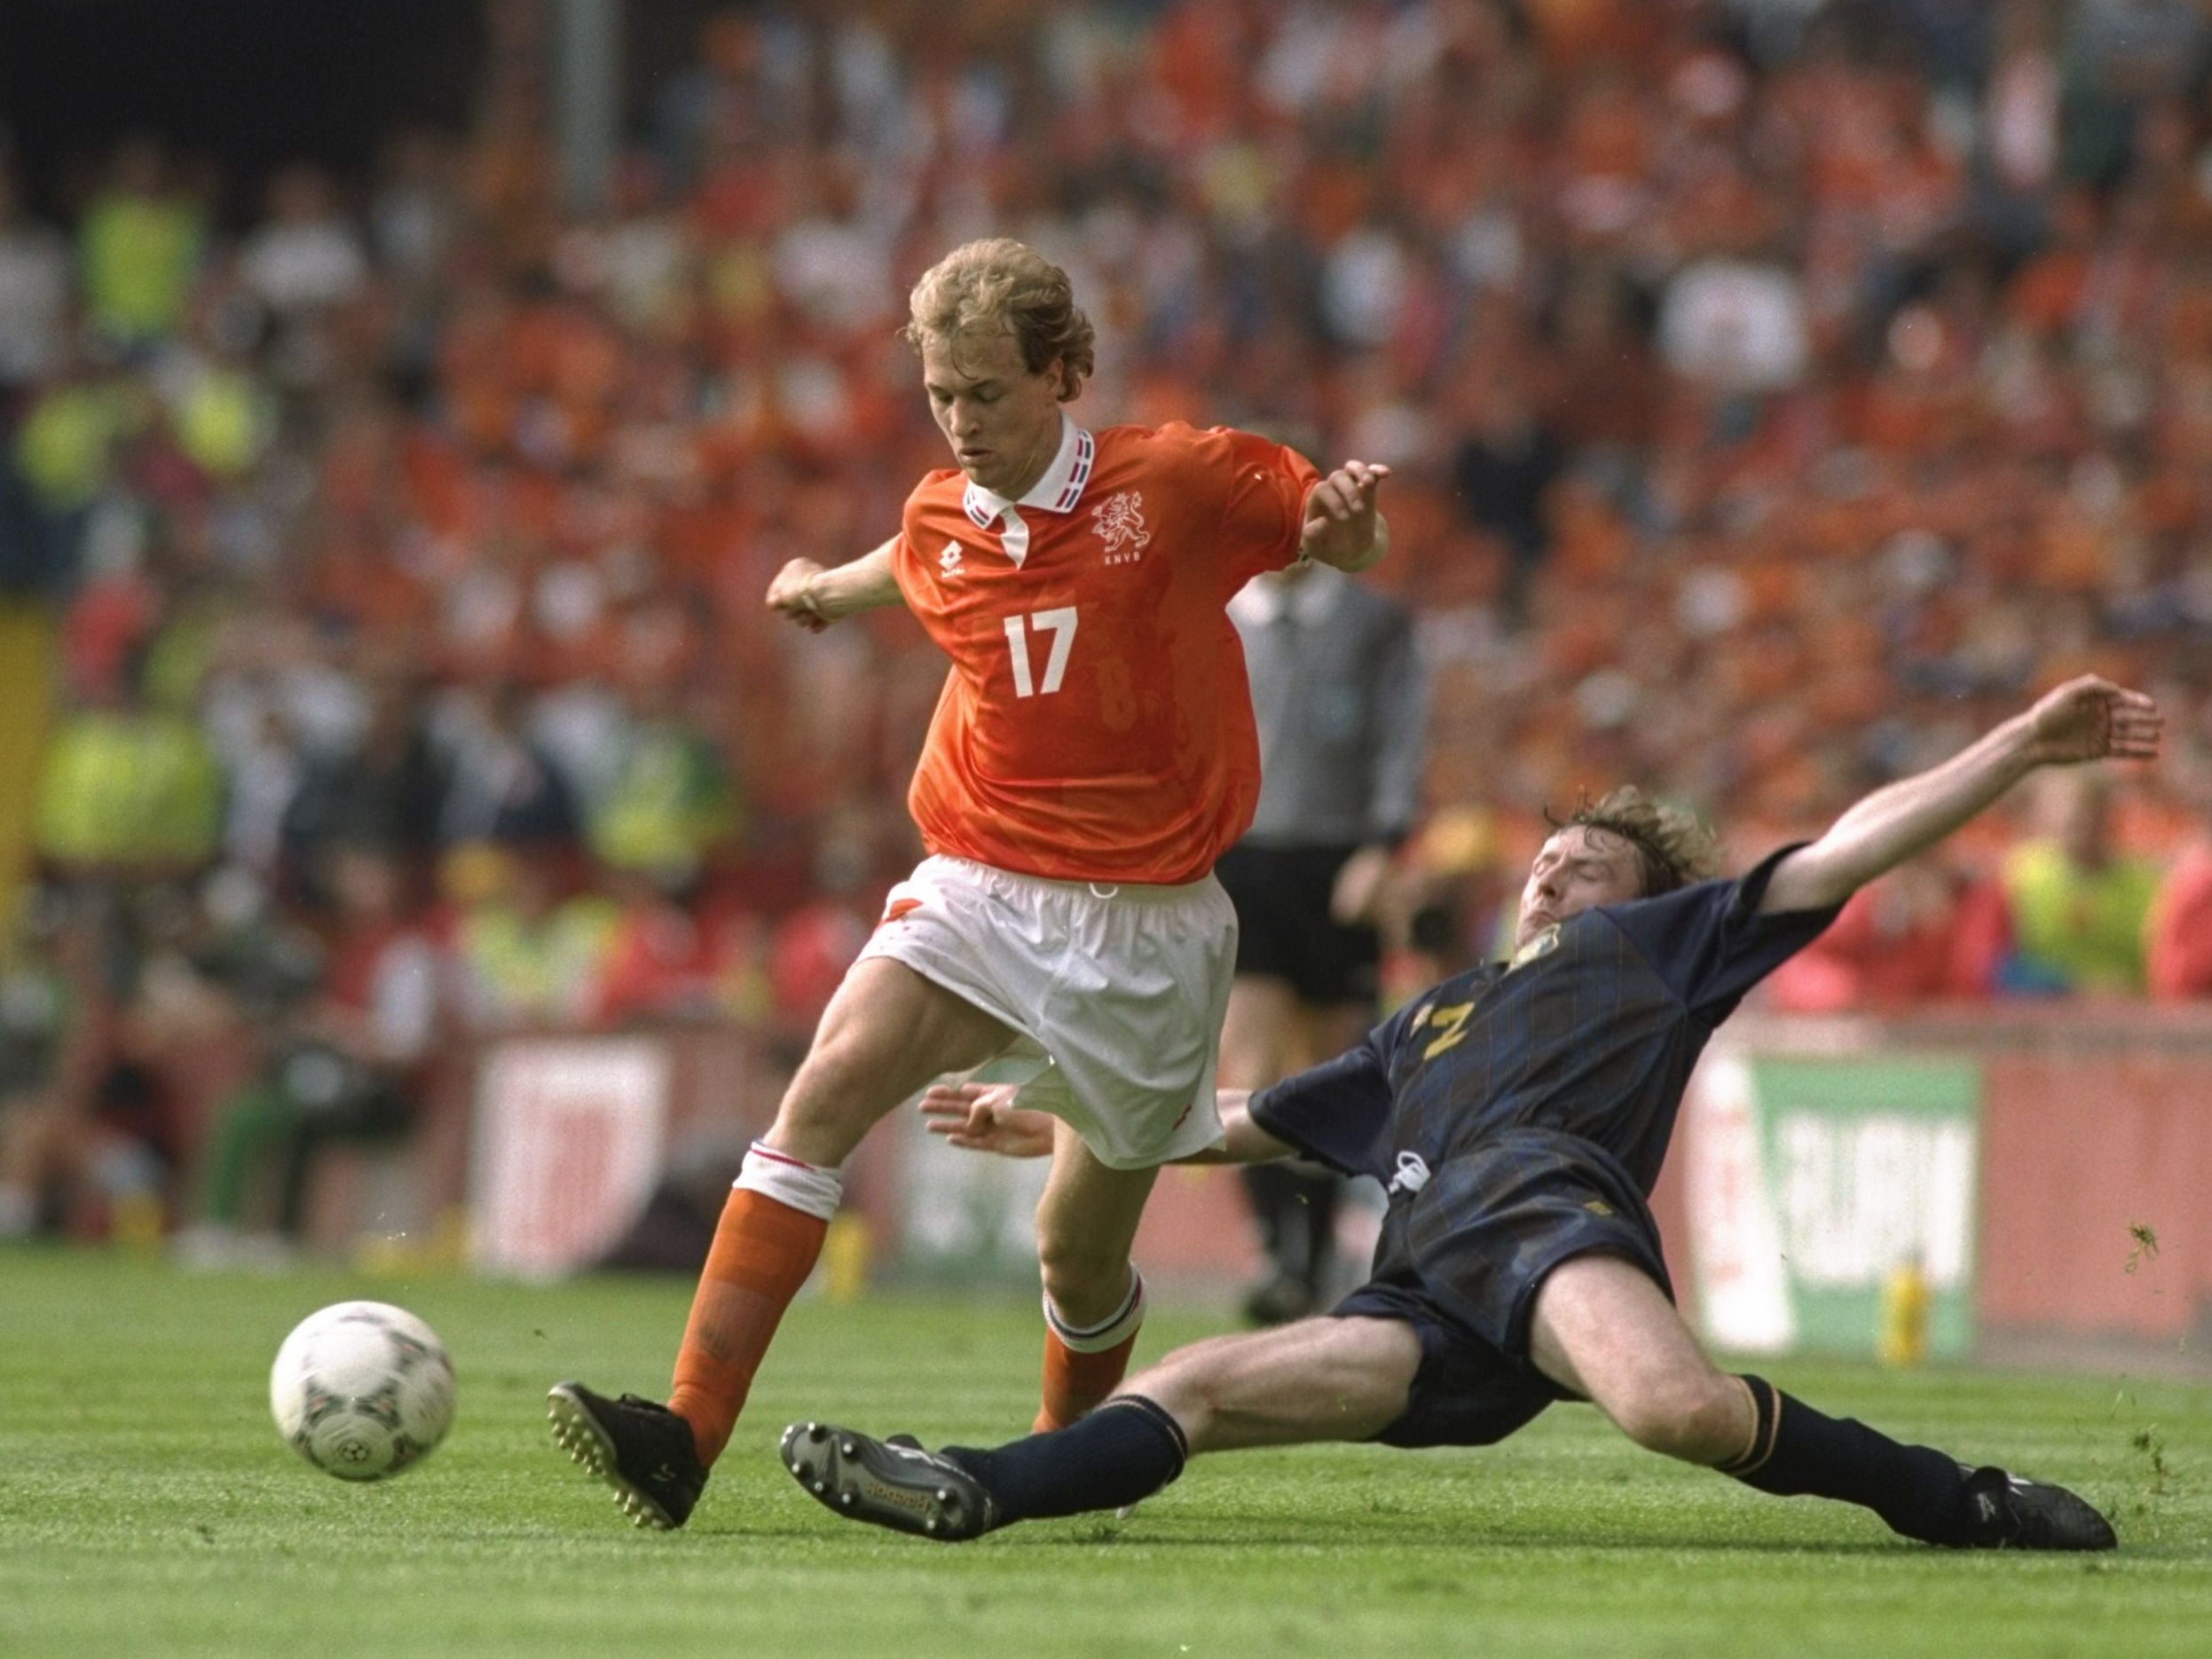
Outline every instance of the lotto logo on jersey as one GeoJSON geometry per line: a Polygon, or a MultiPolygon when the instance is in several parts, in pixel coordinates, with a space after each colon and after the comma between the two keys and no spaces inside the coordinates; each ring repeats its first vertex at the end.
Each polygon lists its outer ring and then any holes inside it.
{"type": "Polygon", "coordinates": [[[1107,565],[1137,562],[1152,538],[1143,518],[1141,492],[1123,490],[1110,496],[1094,509],[1094,527],[1103,544],[1107,565]]]}
{"type": "Polygon", "coordinates": [[[941,577],[944,579],[957,578],[962,573],[963,550],[958,541],[949,541],[939,556],[941,577]]]}

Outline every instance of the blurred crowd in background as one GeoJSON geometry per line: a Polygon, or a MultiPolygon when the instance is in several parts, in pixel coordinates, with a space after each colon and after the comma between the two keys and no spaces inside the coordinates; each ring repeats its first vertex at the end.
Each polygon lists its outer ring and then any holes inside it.
{"type": "Polygon", "coordinates": [[[808,637],[762,609],[768,577],[794,555],[839,563],[891,534],[910,484],[946,459],[898,331],[910,280],[960,240],[1013,233],[1069,268],[1100,341],[1080,421],[1230,423],[1392,466],[1386,585],[1413,608],[1433,688],[1429,814],[1386,899],[1396,983],[1411,987],[1486,950],[1551,806],[1631,779],[1706,811],[1747,856],[1948,751],[2056,679],[2092,670],[2155,692],[2169,709],[2170,758],[2152,778],[2069,778],[1867,893],[1767,995],[1799,1011],[2029,995],[2212,997],[2212,22],[2189,0],[1208,0],[744,6],[709,21],[691,66],[642,111],[601,212],[564,211],[551,140],[542,8],[492,0],[480,107],[466,131],[395,130],[372,171],[227,177],[151,137],[125,142],[35,211],[0,151],[0,588],[56,618],[55,696],[33,792],[35,869],[0,975],[0,1230],[298,1226],[303,1168],[320,1136],[405,1132],[428,1073],[491,1034],[681,1018],[738,1024],[786,1055],[803,1039],[915,846],[901,802],[943,664],[898,611],[808,637]]]}

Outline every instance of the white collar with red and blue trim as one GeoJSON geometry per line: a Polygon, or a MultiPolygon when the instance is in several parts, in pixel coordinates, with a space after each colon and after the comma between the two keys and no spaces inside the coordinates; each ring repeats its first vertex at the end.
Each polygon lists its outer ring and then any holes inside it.
{"type": "Polygon", "coordinates": [[[1078,426],[1063,412],[1061,442],[1053,460],[1037,483],[1017,500],[1011,500],[970,481],[964,491],[963,507],[970,519],[980,528],[988,529],[996,524],[1010,507],[1034,507],[1062,515],[1075,511],[1090,475],[1096,457],[1096,442],[1091,434],[1078,426]]]}

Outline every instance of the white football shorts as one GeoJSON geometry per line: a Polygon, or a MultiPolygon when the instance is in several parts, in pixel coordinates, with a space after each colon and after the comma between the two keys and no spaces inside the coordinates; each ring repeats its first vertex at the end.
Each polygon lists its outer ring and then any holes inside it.
{"type": "Polygon", "coordinates": [[[1214,877],[1176,886],[1071,883],[1015,874],[957,858],[933,854],[889,894],[883,920],[861,955],[893,959],[987,1011],[1019,1034],[1015,1044],[973,1076],[1021,1083],[1020,1102],[1068,1121],[1102,1163],[1115,1168],[1152,1168],[1218,1144],[1224,1136],[1214,1098],[1217,1049],[1234,967],[1237,926],[1232,902],[1214,877]]]}

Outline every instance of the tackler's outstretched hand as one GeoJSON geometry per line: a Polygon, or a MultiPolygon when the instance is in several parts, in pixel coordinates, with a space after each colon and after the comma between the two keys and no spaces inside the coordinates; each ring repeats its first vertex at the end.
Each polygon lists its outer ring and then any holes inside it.
{"type": "Polygon", "coordinates": [[[2153,697],[2090,674],[2072,680],[2045,695],[2027,712],[2035,743],[2033,759],[2037,766],[2069,765],[2106,759],[2149,760],[2158,755],[2164,718],[2153,697]]]}
{"type": "Polygon", "coordinates": [[[1047,1156],[1053,1151],[1054,1119],[1046,1113],[1019,1107],[1015,1103],[1017,1089],[1011,1084],[933,1084],[921,1097],[917,1105],[930,1132],[963,1149],[1018,1158],[1047,1156]]]}
{"type": "Polygon", "coordinates": [[[2096,676],[2083,676],[2060,686],[1942,763],[1877,789],[1845,812],[1822,837],[1785,855],[1773,870],[1759,905],[1764,914],[1840,904],[1856,889],[1948,836],[2038,769],[2104,759],[2149,760],[2157,757],[2163,719],[2153,698],[2096,676]]]}
{"type": "Polygon", "coordinates": [[[1388,546],[1387,525],[1377,507],[1377,491],[1391,471],[1388,466],[1350,460],[1319,481],[1306,495],[1300,546],[1301,556],[1349,571],[1365,570],[1381,559],[1388,546]]]}

